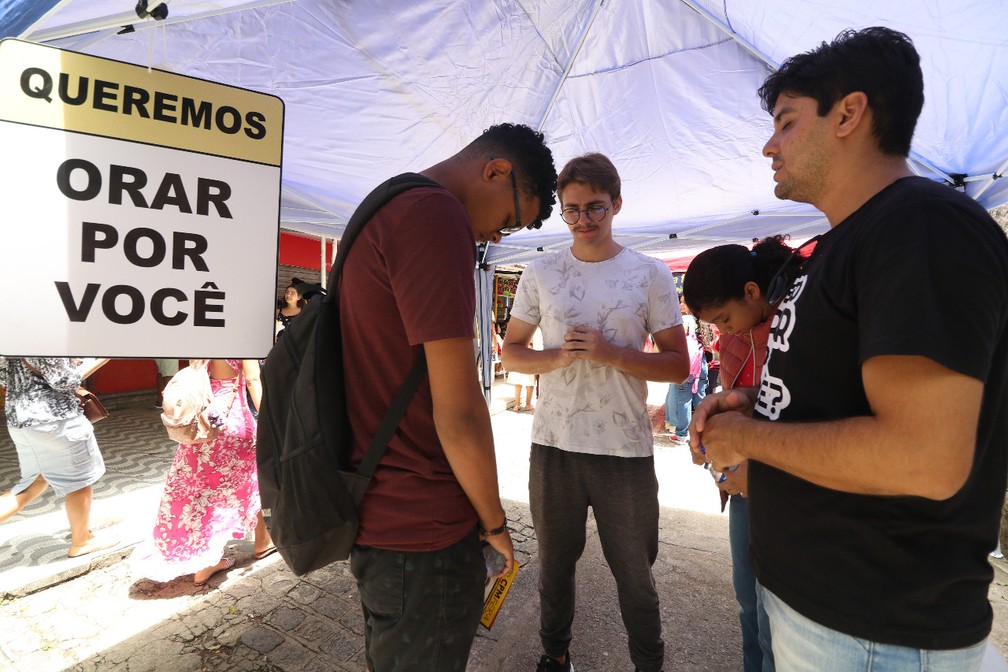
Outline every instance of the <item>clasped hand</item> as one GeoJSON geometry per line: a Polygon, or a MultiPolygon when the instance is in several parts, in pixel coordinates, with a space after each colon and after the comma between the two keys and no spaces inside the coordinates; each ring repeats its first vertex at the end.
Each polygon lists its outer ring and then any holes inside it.
{"type": "Polygon", "coordinates": [[[739,444],[739,425],[748,422],[752,414],[752,403],[750,397],[738,390],[728,390],[706,396],[694,412],[689,428],[689,444],[693,462],[698,465],[709,463],[716,471],[723,471],[729,467],[742,463],[747,458],[735,449],[739,444]]]}
{"type": "Polygon", "coordinates": [[[565,355],[573,359],[585,359],[601,363],[606,363],[614,347],[606,339],[601,331],[584,325],[577,325],[568,329],[564,336],[564,342],[561,348],[565,355]]]}

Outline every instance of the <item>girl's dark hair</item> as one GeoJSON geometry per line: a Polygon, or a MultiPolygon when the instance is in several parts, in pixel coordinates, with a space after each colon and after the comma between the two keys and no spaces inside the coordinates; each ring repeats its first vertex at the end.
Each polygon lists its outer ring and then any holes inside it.
{"type": "MultiPolygon", "coordinates": [[[[304,281],[297,277],[292,277],[289,284],[285,289],[285,294],[287,289],[294,288],[297,292],[299,297],[296,304],[300,309],[308,303],[304,297],[301,285],[305,285],[304,281]]],[[[284,296],[278,302],[281,308],[286,305],[286,300],[284,296]]]]}
{"type": "Polygon", "coordinates": [[[771,279],[785,263],[784,275],[787,280],[795,277],[801,268],[803,261],[786,243],[788,236],[778,235],[762,239],[755,243],[751,250],[741,245],[724,245],[711,248],[697,255],[691,262],[683,279],[683,297],[690,310],[695,314],[710,307],[720,306],[732,300],[744,299],[744,287],[749,282],[755,282],[765,298],[771,279]]]}

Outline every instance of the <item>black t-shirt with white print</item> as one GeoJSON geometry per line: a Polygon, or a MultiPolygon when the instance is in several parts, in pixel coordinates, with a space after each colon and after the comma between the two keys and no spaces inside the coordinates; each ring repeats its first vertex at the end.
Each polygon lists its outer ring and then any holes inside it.
{"type": "MultiPolygon", "coordinates": [[[[880,355],[918,355],[985,383],[974,464],[965,486],[949,500],[857,495],[821,487],[755,461],[749,469],[751,560],[760,583],[798,612],[829,628],[874,641],[927,649],[956,649],[980,642],[990,631],[993,615],[986,596],[993,573],[986,556],[996,543],[1006,482],[1008,421],[1006,370],[1008,364],[1008,240],[976,201],[924,178],[908,177],[891,184],[823,237],[780,306],[771,330],[756,415],[779,422],[823,421],[871,414],[859,370],[865,360],[880,355]]],[[[885,453],[879,451],[877,469],[888,469],[885,453]]]]}

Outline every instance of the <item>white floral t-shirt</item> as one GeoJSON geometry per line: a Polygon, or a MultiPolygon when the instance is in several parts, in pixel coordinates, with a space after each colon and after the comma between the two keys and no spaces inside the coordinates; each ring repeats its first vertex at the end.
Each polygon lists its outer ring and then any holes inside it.
{"type": "MultiPolygon", "coordinates": [[[[665,263],[625,247],[616,257],[600,262],[584,262],[575,258],[569,249],[532,262],[521,276],[510,315],[541,328],[544,349],[560,348],[565,331],[577,324],[599,329],[610,343],[618,346],[643,349],[647,336],[683,323],[673,278],[665,263]]],[[[646,409],[647,382],[609,366],[578,359],[568,367],[540,374],[540,396],[533,421],[532,441],[571,452],[628,457],[643,457],[653,455],[652,425],[646,409]]]]}

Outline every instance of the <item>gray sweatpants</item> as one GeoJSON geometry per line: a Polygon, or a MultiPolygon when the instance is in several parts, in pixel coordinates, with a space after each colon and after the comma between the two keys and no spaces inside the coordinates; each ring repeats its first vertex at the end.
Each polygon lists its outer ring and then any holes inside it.
{"type": "Polygon", "coordinates": [[[659,601],[651,570],[658,551],[658,516],[657,483],[653,457],[629,458],[574,453],[538,444],[532,444],[529,481],[531,511],[537,539],[541,564],[539,584],[541,607],[540,637],[546,654],[561,657],[569,647],[575,608],[575,569],[585,545],[588,506],[592,506],[604,555],[615,579],[622,618],[628,634],[630,657],[635,666],[647,672],[661,670],[664,658],[664,643],[661,636],[659,601]]]}

